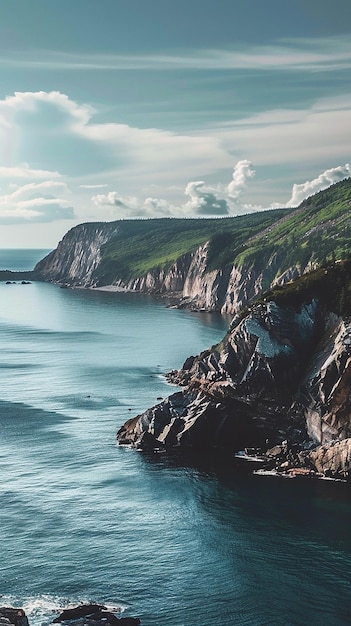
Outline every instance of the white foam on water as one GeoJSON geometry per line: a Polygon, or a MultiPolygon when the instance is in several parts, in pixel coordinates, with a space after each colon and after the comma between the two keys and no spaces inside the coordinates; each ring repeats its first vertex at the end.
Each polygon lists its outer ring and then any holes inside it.
{"type": "Polygon", "coordinates": [[[89,598],[70,598],[47,594],[37,596],[25,597],[6,595],[0,596],[0,604],[4,606],[10,606],[18,608],[22,608],[25,612],[28,618],[30,626],[46,626],[51,623],[56,616],[65,609],[69,609],[84,604],[100,604],[105,606],[108,611],[119,614],[123,612],[127,607],[117,603],[108,603],[89,598]]]}

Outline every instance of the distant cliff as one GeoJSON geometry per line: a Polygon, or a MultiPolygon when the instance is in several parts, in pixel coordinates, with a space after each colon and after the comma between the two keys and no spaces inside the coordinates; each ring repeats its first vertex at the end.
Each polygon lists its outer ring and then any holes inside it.
{"type": "Polygon", "coordinates": [[[110,285],[129,290],[169,296],[182,306],[234,314],[261,292],[271,286],[283,284],[326,262],[347,257],[351,250],[351,180],[347,179],[306,200],[295,210],[271,210],[233,218],[213,219],[178,219],[128,220],[106,223],[90,223],[77,226],[68,232],[55,250],[37,264],[35,271],[42,279],[55,281],[73,286],[96,287],[110,285]]]}
{"type": "Polygon", "coordinates": [[[146,412],[127,421],[118,434],[118,440],[141,448],[216,449],[236,452],[245,448],[259,448],[266,461],[266,467],[273,467],[279,472],[320,472],[334,476],[348,476],[351,468],[351,323],[341,315],[342,309],[351,311],[351,261],[330,265],[283,288],[271,291],[234,321],[231,329],[220,344],[196,357],[189,357],[181,370],[173,372],[168,376],[171,382],[185,387],[146,412]],[[338,286],[343,284],[347,291],[346,301],[338,286]]]}

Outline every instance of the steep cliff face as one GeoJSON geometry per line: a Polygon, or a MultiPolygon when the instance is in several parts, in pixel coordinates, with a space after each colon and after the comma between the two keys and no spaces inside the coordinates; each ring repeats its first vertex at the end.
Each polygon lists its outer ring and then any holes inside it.
{"type": "Polygon", "coordinates": [[[101,223],[83,224],[71,229],[58,244],[57,248],[37,264],[34,271],[45,280],[53,280],[63,283],[68,283],[72,285],[91,286],[93,282],[92,276],[100,261],[100,257],[101,246],[109,240],[118,231],[118,227],[115,222],[110,224],[101,223]]]}
{"type": "MultiPolygon", "coordinates": [[[[119,232],[119,222],[107,224],[83,224],[70,230],[60,242],[55,250],[36,265],[35,273],[43,279],[68,284],[72,286],[93,287],[111,284],[127,290],[165,295],[175,298],[180,305],[200,310],[219,311],[225,314],[235,314],[262,290],[262,284],[270,284],[269,279],[273,271],[269,264],[261,267],[227,265],[219,269],[208,271],[209,242],[179,257],[168,267],[157,268],[130,280],[123,280],[116,271],[112,277],[97,272],[101,261],[101,248],[119,232]]],[[[287,276],[287,281],[292,273],[300,274],[302,269],[295,266],[287,276]]]]}
{"type": "MultiPolygon", "coordinates": [[[[236,299],[232,307],[225,304],[230,298],[228,291],[231,287],[230,283],[231,267],[227,266],[218,270],[208,271],[208,255],[209,241],[195,250],[182,256],[168,269],[155,270],[126,283],[120,280],[116,281],[117,285],[132,291],[136,291],[173,296],[177,297],[180,305],[187,306],[197,310],[218,311],[225,313],[234,313],[239,309],[236,299]]],[[[254,292],[250,292],[251,298],[254,292]]]]}
{"type": "Polygon", "coordinates": [[[351,238],[351,179],[347,179],[307,199],[295,210],[282,210],[266,211],[224,219],[170,219],[130,220],[101,224],[84,224],[69,231],[55,250],[34,269],[41,278],[87,287],[113,285],[132,290],[174,296],[180,304],[198,309],[214,310],[233,315],[264,290],[276,285],[282,285],[334,259],[345,259],[349,254],[351,238]]]}
{"type": "Polygon", "coordinates": [[[351,438],[351,326],[320,305],[316,299],[295,308],[280,306],[274,302],[266,302],[252,307],[243,319],[230,330],[221,344],[197,357],[189,357],[181,370],[169,374],[169,381],[185,387],[185,391],[175,393],[162,403],[129,421],[120,430],[117,437],[121,443],[130,443],[138,447],[187,447],[224,448],[234,452],[245,447],[260,446],[264,451],[286,442],[289,461],[322,471],[341,473],[348,471],[349,447],[341,446],[333,448],[333,453],[327,453],[327,447],[351,438]]]}
{"type": "Polygon", "coordinates": [[[300,395],[299,400],[303,408],[306,422],[307,431],[312,440],[320,444],[328,444],[335,440],[341,440],[351,437],[351,325],[330,315],[323,340],[319,344],[311,362],[309,370],[300,387],[300,395]]]}

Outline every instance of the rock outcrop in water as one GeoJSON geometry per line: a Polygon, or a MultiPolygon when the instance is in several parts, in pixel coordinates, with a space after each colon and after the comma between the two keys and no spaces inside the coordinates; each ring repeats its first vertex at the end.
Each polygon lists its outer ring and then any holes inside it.
{"type": "Polygon", "coordinates": [[[16,626],[29,626],[28,619],[23,609],[19,608],[9,607],[0,607],[0,626],[7,626],[11,625],[16,626]]]}
{"type": "MultiPolygon", "coordinates": [[[[267,465],[287,472],[297,468],[339,476],[349,475],[351,459],[351,323],[327,308],[325,303],[309,294],[309,289],[294,306],[267,299],[253,305],[237,320],[221,343],[197,357],[190,357],[179,371],[172,372],[168,377],[169,381],[185,388],[144,413],[126,422],[118,433],[118,442],[142,448],[188,449],[193,448],[225,450],[234,453],[246,448],[260,449],[261,454],[266,455],[267,465]]],[[[322,271],[322,281],[327,278],[322,271]]]]}
{"type": "Polygon", "coordinates": [[[68,622],[74,626],[138,626],[142,623],[139,618],[129,617],[118,617],[113,612],[108,610],[106,606],[95,604],[83,604],[73,608],[63,610],[61,614],[56,618],[54,619],[52,623],[66,623],[68,622]]]}
{"type": "MultiPolygon", "coordinates": [[[[52,621],[52,623],[68,623],[74,626],[101,626],[105,625],[114,626],[138,626],[142,623],[139,618],[129,617],[119,617],[113,612],[108,610],[105,606],[98,604],[82,604],[75,607],[63,610],[59,616],[52,621]]],[[[28,619],[23,609],[10,607],[0,607],[0,626],[29,626],[28,619]]]]}

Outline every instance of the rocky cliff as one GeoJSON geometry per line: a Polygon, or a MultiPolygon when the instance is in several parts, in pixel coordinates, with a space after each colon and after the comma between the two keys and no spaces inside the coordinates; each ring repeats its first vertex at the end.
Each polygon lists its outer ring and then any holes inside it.
{"type": "Polygon", "coordinates": [[[349,400],[351,373],[350,360],[351,264],[348,260],[351,248],[351,180],[347,179],[306,200],[295,210],[279,210],[220,220],[146,220],[80,225],[68,232],[55,250],[36,266],[35,271],[41,278],[75,286],[94,287],[110,285],[126,289],[173,297],[178,305],[227,313],[235,316],[230,332],[220,345],[196,358],[190,358],[180,371],[171,375],[170,380],[186,388],[159,405],[128,421],[119,433],[119,441],[141,446],[224,448],[234,452],[244,447],[260,447],[270,459],[269,446],[278,447],[277,462],[303,468],[348,473],[351,405],[349,400]],[[264,292],[263,299],[245,310],[246,306],[264,292]]]}
{"type": "Polygon", "coordinates": [[[174,219],[130,220],[108,223],[93,223],[77,226],[67,233],[56,249],[36,266],[35,273],[45,280],[52,280],[73,286],[96,287],[110,285],[128,290],[159,294],[173,298],[179,305],[231,314],[235,314],[263,290],[276,285],[282,285],[318,267],[327,261],[345,258],[351,249],[351,180],[347,179],[306,200],[295,210],[273,210],[236,217],[220,219],[174,219]]]}
{"type": "MultiPolygon", "coordinates": [[[[180,306],[192,308],[196,310],[219,311],[225,314],[234,314],[262,291],[262,287],[274,284],[272,276],[277,257],[266,264],[249,262],[242,265],[229,264],[214,270],[209,269],[209,258],[210,240],[192,250],[180,256],[171,264],[165,267],[158,267],[129,280],[119,276],[118,269],[112,274],[97,271],[101,264],[103,246],[119,232],[120,224],[115,222],[110,224],[84,224],[76,227],[69,231],[55,249],[35,267],[34,273],[44,280],[50,280],[73,287],[77,286],[91,288],[109,285],[129,291],[140,292],[169,297],[180,306]]],[[[300,264],[290,268],[285,277],[280,276],[279,285],[289,280],[292,274],[296,277],[310,268],[300,264]]]]}
{"type": "MultiPolygon", "coordinates": [[[[259,448],[269,467],[273,466],[285,472],[301,470],[328,473],[335,475],[348,475],[351,459],[351,323],[335,312],[338,308],[337,302],[331,303],[334,310],[330,310],[323,299],[317,297],[326,280],[337,282],[340,266],[318,273],[312,288],[308,279],[295,305],[280,302],[281,296],[270,300],[265,298],[252,306],[234,322],[231,329],[221,343],[197,357],[189,357],[181,369],[170,374],[168,380],[185,388],[141,415],[127,421],[118,434],[118,442],[144,448],[214,448],[234,453],[245,448],[259,448]]],[[[344,269],[351,278],[350,267],[344,269]]]]}
{"type": "Polygon", "coordinates": [[[92,277],[101,260],[101,247],[113,236],[118,232],[118,223],[114,222],[110,223],[102,223],[82,224],[70,230],[59,243],[56,249],[54,250],[36,265],[34,270],[35,274],[44,280],[52,280],[64,284],[69,284],[73,286],[81,286],[88,287],[94,284],[92,277]]]}

